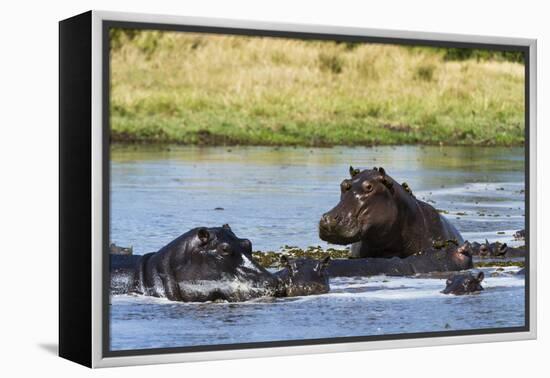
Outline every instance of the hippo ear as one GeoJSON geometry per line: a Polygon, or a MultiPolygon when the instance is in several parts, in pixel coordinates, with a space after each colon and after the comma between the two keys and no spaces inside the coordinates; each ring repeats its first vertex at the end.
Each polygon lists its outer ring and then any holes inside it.
{"type": "Polygon", "coordinates": [[[292,267],[288,258],[286,255],[281,255],[280,260],[280,264],[283,268],[287,268],[288,269],[292,272],[292,267]]]}
{"type": "Polygon", "coordinates": [[[484,278],[484,274],[481,270],[477,275],[477,277],[476,277],[478,282],[482,282],[484,278]]]}
{"type": "Polygon", "coordinates": [[[230,226],[228,225],[230,224],[225,223],[227,224],[223,224],[222,228],[229,230],[231,230],[230,226]]]}
{"type": "Polygon", "coordinates": [[[210,239],[210,235],[209,231],[205,228],[200,228],[197,232],[197,236],[201,243],[203,245],[207,244],[210,239]]]}
{"type": "Polygon", "coordinates": [[[382,184],[384,184],[392,194],[394,193],[393,182],[391,180],[384,176],[381,180],[382,184]]]}
{"type": "Polygon", "coordinates": [[[386,177],[386,173],[384,169],[385,168],[379,167],[378,170],[382,177],[381,182],[389,189],[391,193],[394,193],[393,182],[392,180],[386,177]]]}
{"type": "Polygon", "coordinates": [[[323,270],[327,268],[331,260],[331,258],[330,256],[326,256],[323,260],[322,259],[319,265],[320,270],[323,270]]]}
{"type": "Polygon", "coordinates": [[[356,169],[351,166],[349,167],[349,171],[351,178],[355,177],[356,175],[360,173],[360,169],[356,169]]]}

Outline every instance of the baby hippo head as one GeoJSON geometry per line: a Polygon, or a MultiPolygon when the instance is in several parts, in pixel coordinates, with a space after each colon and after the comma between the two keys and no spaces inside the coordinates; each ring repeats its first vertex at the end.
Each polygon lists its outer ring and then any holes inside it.
{"type": "Polygon", "coordinates": [[[330,260],[329,256],[320,261],[308,258],[302,259],[290,259],[283,255],[281,258],[281,265],[284,269],[276,273],[282,282],[286,296],[292,297],[297,296],[302,296],[327,293],[330,289],[329,282],[329,276],[327,270],[330,260]]]}
{"type": "Polygon", "coordinates": [[[484,278],[484,272],[480,272],[475,276],[470,273],[467,274],[455,275],[446,280],[446,288],[441,292],[444,294],[449,294],[460,295],[476,293],[483,290],[481,283],[484,278]]]}
{"type": "Polygon", "coordinates": [[[218,300],[239,301],[265,295],[278,288],[278,280],[270,273],[253,260],[252,253],[252,246],[250,240],[238,238],[227,224],[221,227],[209,228],[200,227],[190,231],[190,237],[187,242],[172,259],[173,272],[174,272],[183,297],[196,297],[188,300],[195,300],[202,295],[207,297],[199,300],[218,300]]]}

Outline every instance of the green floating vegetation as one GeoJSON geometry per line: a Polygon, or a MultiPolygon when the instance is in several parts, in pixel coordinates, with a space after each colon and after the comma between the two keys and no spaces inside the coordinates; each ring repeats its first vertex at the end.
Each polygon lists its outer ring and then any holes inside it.
{"type": "Polygon", "coordinates": [[[340,249],[330,248],[324,249],[319,246],[311,246],[305,249],[302,249],[298,247],[285,245],[278,251],[256,251],[252,254],[254,259],[262,266],[268,268],[277,268],[281,266],[280,263],[281,256],[285,255],[290,258],[309,258],[319,260],[329,256],[333,259],[346,259],[350,257],[350,253],[348,249],[340,249]]]}
{"type": "Polygon", "coordinates": [[[111,33],[111,86],[110,101],[111,141],[122,143],[167,143],[209,145],[287,145],[298,146],[377,145],[402,144],[508,146],[524,144],[524,68],[522,53],[506,53],[467,49],[415,48],[393,45],[297,40],[293,39],[114,29],[111,33]]]}

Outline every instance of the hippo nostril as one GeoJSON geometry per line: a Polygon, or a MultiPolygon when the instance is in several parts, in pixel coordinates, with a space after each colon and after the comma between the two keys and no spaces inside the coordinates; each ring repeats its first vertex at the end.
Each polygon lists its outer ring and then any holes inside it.
{"type": "Polygon", "coordinates": [[[321,218],[321,223],[328,226],[329,224],[330,226],[331,220],[332,222],[330,215],[326,214],[324,214],[321,218]]]}

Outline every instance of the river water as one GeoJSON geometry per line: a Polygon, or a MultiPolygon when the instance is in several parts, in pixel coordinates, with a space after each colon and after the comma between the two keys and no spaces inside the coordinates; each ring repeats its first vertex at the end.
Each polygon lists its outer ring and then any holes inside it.
{"type": "MultiPolygon", "coordinates": [[[[347,177],[350,164],[361,169],[382,165],[395,180],[407,182],[417,197],[444,211],[466,239],[471,241],[496,240],[516,244],[511,235],[524,227],[524,150],[519,148],[449,147],[343,147],[312,149],[306,148],[236,147],[117,147],[112,148],[111,165],[111,241],[123,246],[133,246],[135,255],[155,251],[189,229],[199,226],[219,226],[228,222],[237,236],[251,239],[254,250],[276,251],[286,244],[304,248],[313,245],[327,246],[317,236],[317,223],[321,215],[339,201],[339,183],[347,177]]],[[[332,279],[330,293],[320,296],[235,303],[175,303],[160,299],[126,296],[113,297],[111,308],[111,350],[174,347],[400,333],[524,326],[524,279],[506,272],[497,277],[488,277],[495,269],[487,268],[482,294],[463,297],[446,296],[438,292],[444,287],[444,280],[383,277],[332,279]]]]}

